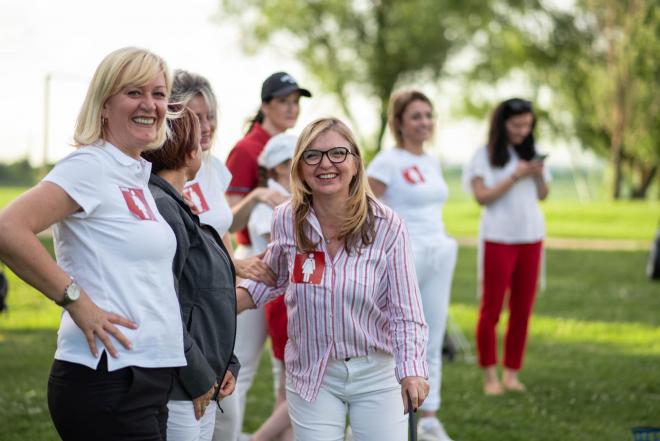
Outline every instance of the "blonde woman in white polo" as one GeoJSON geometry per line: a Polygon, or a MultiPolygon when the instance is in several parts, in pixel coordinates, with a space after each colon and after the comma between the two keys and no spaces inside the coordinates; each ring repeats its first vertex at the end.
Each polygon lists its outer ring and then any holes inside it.
{"type": "Polygon", "coordinates": [[[21,196],[0,213],[0,258],[24,280],[63,307],[56,351],[48,386],[48,405],[55,427],[63,440],[108,440],[135,439],[156,441],[165,439],[166,405],[175,367],[185,365],[181,321],[172,272],[176,242],[172,230],[159,213],[148,187],[151,164],[139,157],[142,152],[162,144],[166,137],[164,122],[172,78],[164,60],[151,52],[136,48],[124,48],[111,53],[101,62],[91,82],[77,122],[74,139],[79,148],[57,164],[42,182],[21,196]],[[52,224],[57,260],[53,260],[35,235],[52,224]]]}

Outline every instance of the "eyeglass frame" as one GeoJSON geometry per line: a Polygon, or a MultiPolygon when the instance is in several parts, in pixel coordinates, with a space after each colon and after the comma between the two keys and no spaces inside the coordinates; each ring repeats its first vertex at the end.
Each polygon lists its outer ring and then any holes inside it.
{"type": "Polygon", "coordinates": [[[308,149],[303,152],[300,157],[301,159],[306,165],[313,166],[320,164],[323,160],[323,156],[327,156],[328,160],[333,164],[339,164],[345,162],[349,154],[355,156],[359,156],[355,153],[348,147],[338,146],[337,147],[333,147],[325,151],[314,149],[308,149]],[[334,161],[330,156],[330,152],[338,150],[336,149],[340,149],[346,152],[345,153],[344,158],[340,161],[334,161]],[[313,152],[321,154],[319,161],[314,163],[309,163],[305,158],[306,153],[313,152]]]}

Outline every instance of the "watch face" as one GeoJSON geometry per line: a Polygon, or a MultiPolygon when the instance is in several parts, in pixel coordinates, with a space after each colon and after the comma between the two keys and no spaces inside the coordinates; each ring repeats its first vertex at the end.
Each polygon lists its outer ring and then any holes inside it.
{"type": "Polygon", "coordinates": [[[73,301],[77,300],[80,296],[80,289],[78,285],[74,283],[72,283],[67,289],[66,294],[68,298],[72,301],[73,301]]]}

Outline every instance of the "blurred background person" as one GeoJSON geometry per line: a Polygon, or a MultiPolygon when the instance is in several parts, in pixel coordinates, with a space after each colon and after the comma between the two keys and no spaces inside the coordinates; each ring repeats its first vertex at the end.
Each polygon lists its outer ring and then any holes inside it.
{"type": "Polygon", "coordinates": [[[187,365],[177,369],[168,405],[167,439],[171,441],[210,441],[214,432],[216,407],[213,401],[217,394],[228,395],[233,391],[238,373],[238,360],[233,353],[236,322],[235,274],[229,255],[216,231],[210,227],[201,225],[198,218],[183,199],[184,186],[187,181],[195,177],[202,163],[199,121],[191,109],[179,105],[170,107],[176,117],[169,120],[170,136],[160,149],[141,153],[143,157],[153,163],[149,186],[159,211],[171,227],[177,239],[177,246],[173,264],[173,269],[184,327],[184,343],[187,365]]]}
{"type": "Polygon", "coordinates": [[[438,159],[426,153],[424,146],[433,138],[435,122],[432,103],[427,96],[417,90],[407,90],[394,93],[390,99],[388,114],[388,125],[396,143],[395,148],[381,151],[372,161],[367,170],[370,185],[374,194],[403,218],[409,231],[425,318],[429,328],[429,336],[426,353],[429,370],[429,395],[422,406],[418,437],[423,441],[451,441],[437,415],[441,402],[440,397],[442,370],[442,350],[447,319],[452,279],[457,257],[457,242],[446,234],[442,218],[442,208],[449,194],[438,159]]]}
{"type": "Polygon", "coordinates": [[[544,220],[538,201],[547,198],[548,192],[549,171],[544,167],[544,156],[537,151],[534,134],[536,119],[531,102],[516,97],[499,103],[492,114],[487,145],[479,149],[464,169],[463,178],[464,186],[470,189],[478,203],[483,206],[480,227],[480,260],[479,279],[483,288],[476,332],[479,364],[484,373],[484,394],[499,395],[505,390],[526,391],[517,375],[522,366],[530,316],[535,298],[542,253],[542,244],[545,234],[544,220]],[[510,313],[504,343],[504,367],[501,383],[497,375],[497,349],[496,328],[507,291],[509,293],[508,304],[510,313]]]}
{"type": "MultiPolygon", "coordinates": [[[[282,441],[293,440],[293,433],[290,422],[286,400],[284,355],[287,338],[287,322],[286,307],[283,296],[279,296],[267,303],[264,307],[268,332],[271,342],[271,346],[275,399],[275,406],[272,414],[264,424],[248,439],[252,441],[267,441],[273,439],[282,441]]],[[[279,192],[288,199],[290,195],[290,174],[291,164],[296,142],[296,136],[284,133],[280,133],[270,138],[258,159],[261,180],[260,184],[279,192]]],[[[264,203],[257,205],[252,211],[248,224],[248,229],[254,252],[261,253],[265,251],[271,240],[271,229],[273,214],[273,208],[264,203]]]]}
{"type": "Polygon", "coordinates": [[[0,256],[18,276],[64,308],[58,333],[57,346],[48,384],[48,403],[53,423],[63,440],[164,440],[166,436],[167,403],[175,367],[185,366],[181,320],[172,271],[176,240],[171,228],[159,213],[148,187],[151,164],[140,157],[141,152],[161,146],[167,136],[164,121],[171,88],[171,76],[164,60],[151,52],[137,48],[122,48],[107,55],[99,65],[92,79],[76,123],[74,141],[78,149],[59,162],[43,181],[10,204],[0,215],[0,256]],[[50,256],[35,234],[52,225],[57,263],[50,256]]]}
{"type": "Polygon", "coordinates": [[[297,441],[343,440],[348,411],[354,439],[358,441],[399,441],[406,436],[406,411],[416,411],[428,394],[427,371],[425,356],[427,333],[406,227],[394,212],[376,201],[370,193],[360,152],[351,132],[345,124],[335,118],[323,118],[310,123],[300,134],[292,162],[291,175],[292,201],[276,208],[272,228],[273,238],[264,258],[279,277],[275,287],[252,281],[243,281],[237,291],[239,310],[262,305],[283,294],[288,314],[288,339],[285,352],[287,399],[291,419],[297,441]],[[413,409],[408,409],[407,394],[411,396],[413,409]]]}
{"type": "MultiPolygon", "coordinates": [[[[261,104],[259,110],[251,122],[246,135],[235,145],[229,154],[226,163],[232,177],[226,195],[230,206],[235,207],[242,203],[257,186],[259,180],[258,165],[258,158],[270,138],[295,126],[300,110],[299,100],[302,96],[311,97],[309,90],[300,87],[292,76],[284,72],[278,72],[271,75],[263,82],[261,92],[261,104]]],[[[263,308],[241,314],[238,320],[236,353],[241,363],[241,375],[238,381],[236,394],[228,400],[226,412],[218,415],[218,431],[222,431],[224,426],[230,427],[235,426],[242,428],[247,394],[253,382],[267,335],[267,326],[263,308]],[[233,400],[237,400],[238,413],[234,412],[235,406],[233,400]]],[[[245,259],[255,255],[247,229],[242,229],[236,233],[236,258],[245,259]]],[[[278,193],[270,196],[267,202],[274,206],[285,201],[285,197],[278,193]]],[[[218,441],[234,441],[234,436],[221,432],[214,439],[218,441]]],[[[250,217],[248,212],[245,221],[250,217]]]]}
{"type": "MultiPolygon", "coordinates": [[[[184,193],[188,200],[194,204],[194,210],[203,224],[213,227],[222,238],[228,251],[233,255],[229,231],[245,227],[251,210],[255,204],[263,201],[275,204],[280,199],[270,200],[274,193],[263,189],[250,192],[246,198],[231,210],[225,197],[225,192],[231,179],[231,174],[223,162],[211,153],[217,125],[217,116],[218,110],[217,99],[208,80],[201,75],[183,70],[175,70],[171,102],[187,106],[195,113],[199,120],[201,129],[201,146],[204,153],[201,167],[197,175],[186,184],[184,193]]],[[[272,273],[266,265],[257,258],[234,259],[237,275],[244,278],[254,278],[272,283],[274,282],[272,273]]]]}

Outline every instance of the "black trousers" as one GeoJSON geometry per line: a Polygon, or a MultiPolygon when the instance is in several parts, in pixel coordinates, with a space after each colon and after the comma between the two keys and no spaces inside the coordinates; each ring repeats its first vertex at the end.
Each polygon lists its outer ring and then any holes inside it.
{"type": "Polygon", "coordinates": [[[48,384],[48,406],[54,424],[61,438],[66,441],[166,441],[167,409],[167,402],[173,379],[174,368],[151,368],[129,367],[108,373],[106,353],[104,353],[96,371],[83,365],[57,360],[53,362],[48,384]]]}

